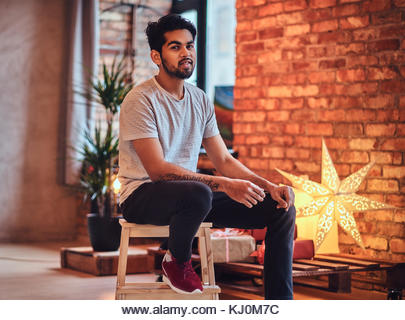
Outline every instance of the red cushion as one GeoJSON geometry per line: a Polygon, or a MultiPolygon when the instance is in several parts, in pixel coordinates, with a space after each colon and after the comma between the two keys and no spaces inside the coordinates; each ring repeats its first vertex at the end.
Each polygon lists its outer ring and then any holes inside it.
{"type": "MultiPolygon", "coordinates": [[[[311,259],[314,255],[314,247],[313,240],[305,239],[294,240],[293,258],[294,260],[299,259],[311,259]]],[[[263,240],[262,243],[258,249],[250,255],[253,257],[256,257],[257,261],[260,265],[264,263],[264,259],[265,245],[263,240]]]]}
{"type": "Polygon", "coordinates": [[[299,239],[294,241],[294,244],[293,259],[309,259],[313,257],[314,255],[314,245],[313,240],[307,239],[299,239]]]}

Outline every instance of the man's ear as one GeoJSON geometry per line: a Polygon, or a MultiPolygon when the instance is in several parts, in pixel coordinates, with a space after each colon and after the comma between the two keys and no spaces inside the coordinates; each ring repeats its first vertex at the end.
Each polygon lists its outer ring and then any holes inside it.
{"type": "Polygon", "coordinates": [[[156,65],[160,66],[162,63],[162,61],[160,53],[156,50],[151,50],[150,55],[152,60],[156,65]]]}

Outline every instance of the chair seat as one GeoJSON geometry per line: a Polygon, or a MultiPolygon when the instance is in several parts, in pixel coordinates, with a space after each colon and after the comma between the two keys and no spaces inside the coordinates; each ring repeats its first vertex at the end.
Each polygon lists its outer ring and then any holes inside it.
{"type": "MultiPolygon", "coordinates": [[[[120,219],[119,222],[123,228],[129,228],[130,232],[130,237],[169,237],[169,225],[160,226],[149,224],[142,224],[130,223],[123,219],[120,219]]],[[[203,228],[212,228],[212,223],[203,222],[200,226],[200,231],[202,227],[203,228]]]]}

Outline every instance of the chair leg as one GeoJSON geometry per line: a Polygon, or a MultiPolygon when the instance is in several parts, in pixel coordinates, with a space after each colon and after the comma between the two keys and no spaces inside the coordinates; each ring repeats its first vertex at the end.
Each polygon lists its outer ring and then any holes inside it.
{"type": "Polygon", "coordinates": [[[129,236],[130,230],[127,228],[122,228],[120,244],[120,251],[118,263],[117,277],[116,290],[116,299],[122,298],[122,295],[118,294],[117,289],[125,284],[126,273],[127,267],[127,260],[128,252],[129,240],[129,236]]]}
{"type": "Polygon", "coordinates": [[[206,227],[204,231],[205,235],[205,240],[206,246],[205,244],[206,249],[207,263],[209,282],[209,285],[213,286],[214,284],[215,286],[215,277],[214,264],[212,248],[211,243],[211,236],[210,229],[206,227]]]}
{"type": "Polygon", "coordinates": [[[204,228],[200,228],[203,230],[200,230],[199,235],[199,252],[201,263],[201,273],[202,281],[204,285],[208,285],[209,283],[209,273],[207,256],[206,239],[205,241],[206,236],[204,228]]]}
{"type": "MultiPolygon", "coordinates": [[[[204,285],[208,285],[211,287],[215,286],[215,276],[213,255],[211,243],[211,234],[209,228],[202,228],[199,234],[199,243],[201,263],[201,271],[204,285]]],[[[219,292],[214,292],[216,293],[211,293],[209,299],[214,300],[219,300],[219,292]]]]}

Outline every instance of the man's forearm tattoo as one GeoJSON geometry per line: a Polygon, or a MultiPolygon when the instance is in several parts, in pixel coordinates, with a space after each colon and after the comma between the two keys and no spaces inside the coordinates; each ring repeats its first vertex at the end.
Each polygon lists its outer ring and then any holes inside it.
{"type": "Polygon", "coordinates": [[[192,181],[196,181],[201,182],[207,185],[211,188],[212,191],[217,191],[219,187],[219,184],[212,181],[212,180],[205,178],[201,177],[197,177],[189,175],[181,175],[173,174],[169,173],[171,174],[162,175],[159,177],[159,181],[177,181],[181,180],[192,181]]]}

